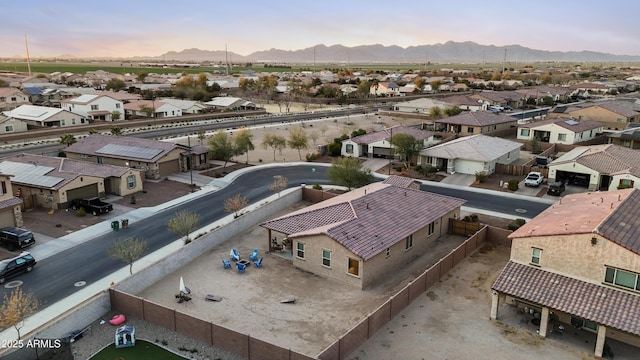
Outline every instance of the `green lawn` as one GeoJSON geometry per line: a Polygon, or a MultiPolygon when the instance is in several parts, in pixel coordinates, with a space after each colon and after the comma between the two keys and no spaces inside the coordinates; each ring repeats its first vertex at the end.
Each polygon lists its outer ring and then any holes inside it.
{"type": "Polygon", "coordinates": [[[177,355],[149,342],[141,340],[136,340],[136,345],[132,347],[116,349],[114,344],[112,344],[89,359],[92,360],[112,360],[116,359],[137,360],[155,360],[159,359],[166,360],[183,360],[188,358],[177,355]]]}

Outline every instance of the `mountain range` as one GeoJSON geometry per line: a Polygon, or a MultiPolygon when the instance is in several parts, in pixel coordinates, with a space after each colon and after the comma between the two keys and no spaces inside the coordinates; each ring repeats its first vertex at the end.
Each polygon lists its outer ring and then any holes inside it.
{"type": "Polygon", "coordinates": [[[254,52],[245,56],[234,53],[217,50],[212,51],[193,48],[180,51],[171,51],[153,58],[145,57],[145,59],[166,61],[197,62],[210,61],[224,63],[228,61],[234,63],[259,62],[274,63],[355,63],[359,64],[370,63],[418,63],[422,64],[426,62],[437,63],[499,63],[503,61],[524,63],[537,62],[640,62],[640,56],[618,55],[592,51],[569,52],[536,50],[518,45],[499,46],[489,45],[482,45],[472,42],[456,42],[450,41],[443,44],[413,46],[405,48],[399,46],[365,45],[350,47],[339,45],[326,46],[322,44],[298,50],[289,50],[273,49],[254,52]]]}

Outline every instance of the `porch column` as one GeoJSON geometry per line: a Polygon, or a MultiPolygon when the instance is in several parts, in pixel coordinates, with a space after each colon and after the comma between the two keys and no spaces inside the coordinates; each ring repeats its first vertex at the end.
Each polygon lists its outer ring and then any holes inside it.
{"type": "Polygon", "coordinates": [[[491,306],[490,319],[492,320],[496,320],[498,315],[499,297],[498,291],[492,290],[492,297],[491,306]]]}
{"type": "Polygon", "coordinates": [[[549,316],[549,308],[545,307],[542,307],[541,317],[540,322],[539,335],[542,337],[546,337],[548,324],[549,316]]]}
{"type": "Polygon", "coordinates": [[[606,338],[606,332],[607,328],[606,327],[602,325],[598,325],[598,329],[597,338],[596,342],[594,355],[598,357],[602,357],[605,342],[606,338]]]}

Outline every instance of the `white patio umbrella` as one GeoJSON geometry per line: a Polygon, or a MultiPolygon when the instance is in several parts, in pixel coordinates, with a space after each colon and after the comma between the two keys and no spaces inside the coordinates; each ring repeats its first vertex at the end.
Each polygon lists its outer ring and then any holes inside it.
{"type": "Polygon", "coordinates": [[[185,286],[184,281],[182,276],[181,275],[180,280],[179,291],[184,294],[190,294],[190,289],[185,286]]]}

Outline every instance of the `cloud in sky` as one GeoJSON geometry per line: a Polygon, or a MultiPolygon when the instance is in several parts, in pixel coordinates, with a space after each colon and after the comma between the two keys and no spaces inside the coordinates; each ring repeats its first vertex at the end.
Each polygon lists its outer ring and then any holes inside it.
{"type": "Polygon", "coordinates": [[[227,44],[229,50],[244,55],[272,48],[294,50],[311,47],[318,44],[351,46],[375,44],[394,45],[405,47],[457,41],[472,41],[480,44],[497,46],[517,44],[534,49],[554,51],[593,51],[624,55],[640,55],[640,39],[636,35],[635,25],[640,3],[617,0],[608,0],[606,8],[619,10],[603,12],[601,7],[583,6],[570,2],[540,0],[534,3],[525,3],[503,0],[480,2],[469,0],[450,2],[411,1],[405,2],[351,0],[347,1],[301,2],[274,0],[268,2],[241,0],[230,2],[184,0],[179,2],[142,0],[132,1],[114,0],[97,3],[75,0],[60,2],[33,0],[28,2],[8,2],[4,4],[0,20],[0,57],[24,56],[24,34],[28,36],[30,52],[33,57],[58,55],[127,57],[132,56],[158,56],[168,51],[195,48],[207,50],[223,50],[227,44]]]}

